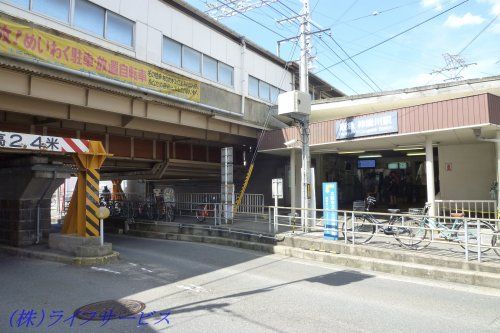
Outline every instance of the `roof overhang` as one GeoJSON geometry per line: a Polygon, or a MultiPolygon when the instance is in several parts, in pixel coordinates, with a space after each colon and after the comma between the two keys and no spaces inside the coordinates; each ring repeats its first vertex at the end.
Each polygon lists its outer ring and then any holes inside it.
{"type": "Polygon", "coordinates": [[[311,121],[319,121],[343,118],[344,117],[371,113],[380,111],[389,110],[435,102],[485,93],[489,93],[500,96],[500,76],[488,77],[419,87],[376,93],[332,98],[313,102],[312,108],[311,121]]]}

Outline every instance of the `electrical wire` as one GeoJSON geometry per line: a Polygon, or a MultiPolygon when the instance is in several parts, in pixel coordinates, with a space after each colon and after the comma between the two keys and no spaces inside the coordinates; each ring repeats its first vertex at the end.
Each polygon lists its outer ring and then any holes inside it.
{"type": "Polygon", "coordinates": [[[459,55],[465,51],[477,38],[493,24],[497,19],[500,15],[500,14],[498,14],[481,30],[477,33],[469,43],[462,48],[458,54],[459,55]]]}
{"type": "MultiPolygon", "coordinates": [[[[368,79],[370,81],[377,87],[379,91],[383,91],[380,87],[359,65],[342,47],[329,33],[328,35],[333,41],[342,51],[348,58],[368,79]]],[[[349,69],[375,92],[377,90],[373,88],[370,83],[369,83],[363,78],[343,59],[337,53],[330,45],[323,40],[324,39],[319,38],[319,40],[339,58],[349,69]]],[[[294,14],[299,16],[299,13],[287,6],[280,0],[276,1],[283,5],[290,10],[294,14]]],[[[322,27],[312,21],[311,23],[313,26],[322,31],[322,27]]]]}
{"type": "MultiPolygon", "coordinates": [[[[436,18],[456,8],[468,2],[469,2],[469,0],[465,0],[447,9],[442,11],[435,15],[409,28],[408,28],[401,32],[390,37],[371,46],[363,50],[352,55],[351,54],[351,58],[357,57],[358,56],[387,42],[404,34],[405,33],[410,31],[436,18]]],[[[343,62],[341,61],[338,62],[333,64],[327,67],[327,68],[331,68],[343,62]]],[[[317,74],[325,70],[326,69],[324,69],[314,73],[317,74]]]]}

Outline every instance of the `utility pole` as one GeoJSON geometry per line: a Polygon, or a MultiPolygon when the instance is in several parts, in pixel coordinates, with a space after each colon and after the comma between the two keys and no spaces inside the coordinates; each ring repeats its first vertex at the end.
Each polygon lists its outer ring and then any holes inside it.
{"type": "MultiPolygon", "coordinates": [[[[301,206],[302,210],[301,219],[301,223],[305,232],[308,229],[310,212],[311,205],[310,201],[311,197],[311,171],[310,166],[311,162],[310,158],[309,141],[309,116],[305,116],[299,123],[302,142],[301,194],[301,206]]],[[[300,43],[301,51],[300,66],[299,91],[309,94],[309,57],[311,49],[310,26],[310,11],[309,0],[302,0],[303,5],[302,14],[300,25],[300,43]]]]}
{"type": "MultiPolygon", "coordinates": [[[[299,64],[299,90],[304,93],[309,94],[309,69],[311,68],[312,56],[312,49],[311,36],[317,34],[328,33],[330,29],[311,31],[311,27],[310,4],[309,0],[301,0],[303,7],[300,15],[276,21],[278,23],[294,21],[298,21],[300,25],[300,35],[277,41],[277,49],[279,53],[281,43],[298,40],[301,48],[301,54],[299,64]]],[[[310,121],[308,115],[293,118],[298,122],[301,136],[302,145],[301,190],[301,223],[304,230],[307,230],[309,226],[309,220],[312,215],[308,209],[316,207],[315,203],[312,203],[311,188],[312,181],[311,176],[311,163],[309,141],[309,136],[310,132],[309,127],[310,121]]]]}
{"type": "MultiPolygon", "coordinates": [[[[309,94],[309,71],[312,59],[312,51],[311,36],[317,34],[325,33],[330,31],[330,29],[324,29],[311,32],[310,0],[301,0],[303,7],[300,15],[282,19],[276,23],[298,21],[300,25],[300,34],[277,42],[277,52],[279,55],[280,45],[282,42],[299,41],[301,49],[301,55],[299,65],[300,82],[299,89],[301,92],[309,94]]],[[[311,205],[311,162],[309,144],[309,115],[299,116],[293,118],[298,122],[301,135],[302,147],[301,189],[301,223],[304,231],[308,229],[310,212],[307,210],[316,205],[311,205]]],[[[217,19],[243,13],[248,11],[268,5],[277,0],[218,0],[214,3],[205,0],[208,9],[206,13],[217,19]]],[[[251,174],[250,172],[247,177],[251,174]]]]}

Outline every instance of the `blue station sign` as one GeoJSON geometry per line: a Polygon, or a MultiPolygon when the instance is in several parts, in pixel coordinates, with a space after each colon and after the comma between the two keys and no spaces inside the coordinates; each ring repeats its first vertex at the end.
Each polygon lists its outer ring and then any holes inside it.
{"type": "Polygon", "coordinates": [[[334,240],[338,240],[338,187],[337,182],[322,183],[323,199],[323,209],[324,231],[324,238],[334,240]]]}

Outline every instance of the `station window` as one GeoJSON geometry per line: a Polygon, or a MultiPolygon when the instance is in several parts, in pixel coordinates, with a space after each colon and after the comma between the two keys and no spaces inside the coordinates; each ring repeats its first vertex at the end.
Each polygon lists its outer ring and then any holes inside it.
{"type": "Polygon", "coordinates": [[[217,60],[205,55],[203,55],[203,76],[213,81],[217,81],[218,79],[217,73],[218,71],[217,64],[217,60]]]}
{"type": "Polygon", "coordinates": [[[249,75],[248,94],[253,97],[261,99],[274,104],[277,104],[277,99],[279,94],[283,93],[284,91],[261,80],[249,75]]]}
{"type": "Polygon", "coordinates": [[[5,2],[11,3],[18,6],[22,8],[28,9],[29,8],[29,4],[30,0],[8,0],[5,2]]]}
{"type": "Polygon", "coordinates": [[[177,67],[181,67],[182,53],[182,46],[180,43],[176,42],[170,38],[164,37],[163,50],[163,55],[162,57],[164,62],[173,65],[177,67]]]}
{"type": "Polygon", "coordinates": [[[259,84],[259,98],[268,101],[270,100],[270,86],[269,84],[262,81],[260,81],[259,84]]]}
{"type": "Polygon", "coordinates": [[[249,76],[249,81],[248,92],[250,96],[258,98],[259,96],[259,80],[251,76],[249,76]]]}
{"type": "Polygon", "coordinates": [[[164,36],[163,39],[163,49],[162,62],[181,68],[185,69],[193,73],[201,75],[208,79],[230,87],[234,87],[234,69],[230,66],[178,42],[164,36]]]}
{"type": "Polygon", "coordinates": [[[182,67],[185,69],[194,73],[201,74],[201,53],[195,50],[183,45],[182,48],[182,67]]]}
{"type": "Polygon", "coordinates": [[[280,90],[277,88],[273,86],[271,86],[270,93],[270,99],[271,103],[276,104],[277,104],[278,95],[280,94],[280,90]]]}
{"type": "Polygon", "coordinates": [[[109,11],[107,15],[106,34],[105,38],[118,43],[131,47],[133,46],[134,22],[129,20],[122,16],[115,14],[109,11]]]}
{"type": "Polygon", "coordinates": [[[74,19],[73,23],[77,27],[95,34],[100,36],[104,36],[105,18],[105,9],[88,1],[84,0],[76,0],[75,4],[74,19]]]}
{"type": "Polygon", "coordinates": [[[104,38],[119,44],[132,48],[134,41],[134,30],[135,22],[123,17],[87,0],[0,0],[2,2],[7,2],[18,6],[56,19],[100,37],[104,38]],[[69,15],[72,9],[74,15],[69,15]]]}
{"type": "Polygon", "coordinates": [[[32,10],[40,13],[54,18],[60,21],[69,22],[70,4],[70,0],[32,0],[32,10]]]}
{"type": "Polygon", "coordinates": [[[219,63],[218,70],[219,70],[218,74],[219,78],[219,83],[220,83],[227,86],[233,86],[233,72],[234,72],[233,68],[227,65],[220,62],[219,63]]]}

